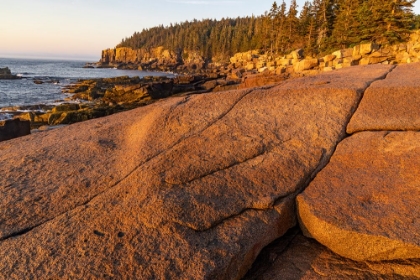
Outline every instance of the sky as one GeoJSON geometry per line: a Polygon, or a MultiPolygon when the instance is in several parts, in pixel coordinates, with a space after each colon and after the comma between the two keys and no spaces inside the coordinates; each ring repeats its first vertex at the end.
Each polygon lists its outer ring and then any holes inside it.
{"type": "MultiPolygon", "coordinates": [[[[2,22],[0,26],[0,57],[45,58],[54,58],[77,59],[89,61],[99,61],[102,50],[115,47],[124,37],[129,37],[135,32],[162,24],[167,25],[188,20],[209,18],[218,19],[225,17],[231,17],[259,15],[270,9],[274,0],[133,0],[0,0],[0,18],[2,22]]],[[[416,4],[415,13],[420,14],[420,4],[416,4]]],[[[305,0],[297,0],[298,6],[302,7],[305,0]]],[[[287,5],[291,2],[286,0],[287,5]]]]}

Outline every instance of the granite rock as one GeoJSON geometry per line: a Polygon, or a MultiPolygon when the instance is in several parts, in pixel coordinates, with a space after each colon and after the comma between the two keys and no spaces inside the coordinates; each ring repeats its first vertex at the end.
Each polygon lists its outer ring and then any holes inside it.
{"type": "Polygon", "coordinates": [[[399,65],[388,75],[386,79],[373,83],[366,91],[358,109],[352,118],[347,128],[348,133],[371,130],[420,130],[420,88],[418,80],[418,74],[420,70],[420,63],[399,65]]]}
{"type": "Polygon", "coordinates": [[[390,68],[385,66],[368,67],[362,76],[359,70],[348,69],[313,77],[287,81],[278,86],[166,99],[145,107],[103,118],[80,123],[14,140],[13,143],[0,144],[0,182],[2,197],[0,204],[0,275],[9,275],[11,279],[38,278],[62,278],[223,279],[237,279],[244,275],[262,248],[280,236],[296,224],[294,198],[327,162],[336,145],[345,135],[345,126],[365,89],[372,81],[384,77],[390,68]]]}
{"type": "Polygon", "coordinates": [[[354,135],[341,142],[326,168],[319,173],[309,186],[297,199],[300,225],[306,235],[314,238],[338,254],[354,260],[361,261],[369,260],[373,261],[420,258],[420,202],[420,184],[418,179],[420,175],[418,168],[420,164],[420,132],[362,132],[354,135]]]}
{"type": "Polygon", "coordinates": [[[264,249],[259,256],[251,269],[242,280],[288,280],[339,279],[358,280],[371,279],[420,279],[420,259],[403,260],[399,260],[384,262],[358,262],[339,256],[313,239],[308,238],[302,235],[299,230],[292,229],[283,237],[275,241],[264,249]]]}

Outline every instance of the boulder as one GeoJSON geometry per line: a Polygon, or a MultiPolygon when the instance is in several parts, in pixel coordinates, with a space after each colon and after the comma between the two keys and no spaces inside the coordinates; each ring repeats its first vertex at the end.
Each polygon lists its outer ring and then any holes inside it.
{"type": "Polygon", "coordinates": [[[336,57],[336,55],[332,54],[331,55],[327,55],[323,57],[324,62],[328,62],[333,61],[336,57]]]}
{"type": "Polygon", "coordinates": [[[283,66],[287,66],[291,65],[291,59],[288,59],[284,58],[279,60],[278,59],[277,64],[283,66]]]}
{"type": "Polygon", "coordinates": [[[0,141],[4,141],[23,136],[29,135],[30,133],[30,121],[17,119],[12,119],[14,120],[8,120],[0,121],[0,141]]]}
{"type": "Polygon", "coordinates": [[[386,74],[390,67],[378,66],[362,70],[350,68],[317,76],[287,81],[277,86],[172,98],[130,111],[103,118],[80,123],[14,140],[13,145],[0,143],[0,164],[2,198],[0,202],[0,272],[15,279],[36,278],[68,278],[87,279],[91,278],[150,279],[238,279],[244,275],[262,248],[296,225],[294,198],[327,162],[336,145],[345,135],[345,126],[366,87],[374,80],[386,74]]]}
{"type": "Polygon", "coordinates": [[[255,67],[255,63],[251,62],[248,62],[245,68],[247,68],[245,69],[249,71],[255,69],[256,65],[255,67]]]}
{"type": "Polygon", "coordinates": [[[332,55],[333,55],[338,59],[339,59],[343,58],[342,53],[342,52],[343,51],[339,50],[332,53],[332,55]]]}
{"type": "Polygon", "coordinates": [[[346,49],[342,49],[341,51],[343,59],[344,58],[352,57],[353,53],[353,48],[348,48],[346,49]]]}
{"type": "Polygon", "coordinates": [[[420,88],[418,84],[418,74],[420,70],[420,63],[410,64],[398,65],[387,77],[387,79],[375,82],[366,91],[358,109],[355,113],[347,127],[347,133],[353,133],[368,130],[420,130],[420,88]]]}
{"type": "Polygon", "coordinates": [[[297,201],[300,224],[304,234],[315,239],[339,255],[358,261],[376,261],[402,259],[413,259],[420,258],[420,220],[418,215],[419,211],[420,184],[418,180],[420,173],[418,169],[420,165],[420,132],[363,132],[354,135],[341,142],[326,168],[319,173],[315,179],[303,193],[297,197],[297,201]]]}
{"type": "Polygon", "coordinates": [[[312,69],[318,66],[318,59],[314,58],[312,59],[308,58],[303,60],[302,60],[295,65],[294,64],[294,68],[295,72],[301,72],[303,71],[312,69]]]}
{"type": "Polygon", "coordinates": [[[304,53],[303,49],[298,49],[296,50],[291,52],[292,59],[297,60],[299,60],[303,58],[304,57],[304,53]]]}
{"type": "Polygon", "coordinates": [[[211,81],[207,81],[202,84],[201,87],[202,88],[205,90],[211,90],[215,88],[218,84],[216,80],[209,80],[211,81]]]}
{"type": "Polygon", "coordinates": [[[399,63],[409,63],[410,61],[410,56],[408,52],[404,51],[400,52],[396,55],[396,61],[399,63]]]}
{"type": "Polygon", "coordinates": [[[379,49],[380,47],[380,46],[374,43],[365,43],[367,44],[362,44],[358,45],[353,48],[353,56],[361,55],[363,56],[371,53],[374,51],[379,49]]]}
{"type": "Polygon", "coordinates": [[[379,262],[358,262],[339,256],[324,246],[313,239],[310,239],[304,236],[297,230],[292,230],[283,237],[277,240],[265,248],[258,257],[252,268],[249,272],[242,280],[281,280],[285,279],[289,280],[300,279],[345,279],[349,280],[358,279],[420,279],[420,260],[416,259],[403,261],[399,260],[395,261],[379,262]]]}
{"type": "Polygon", "coordinates": [[[361,65],[367,65],[371,64],[370,61],[369,57],[363,57],[363,58],[359,60],[358,64],[361,65]]]}

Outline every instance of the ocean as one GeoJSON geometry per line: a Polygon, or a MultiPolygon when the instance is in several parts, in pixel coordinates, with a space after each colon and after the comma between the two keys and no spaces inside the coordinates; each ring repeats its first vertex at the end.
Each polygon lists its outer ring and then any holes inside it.
{"type": "Polygon", "coordinates": [[[17,107],[24,111],[26,106],[58,104],[64,102],[68,95],[62,93],[62,88],[65,86],[75,82],[79,79],[102,78],[122,76],[126,75],[132,77],[137,76],[141,77],[148,76],[170,76],[170,74],[158,72],[152,72],[132,70],[104,69],[97,68],[93,69],[83,67],[87,61],[82,61],[35,59],[26,59],[0,58],[0,68],[9,67],[12,73],[22,77],[22,79],[12,80],[0,80],[0,120],[12,117],[9,112],[11,107],[16,107],[11,109],[15,111],[17,107]],[[41,84],[34,83],[35,79],[44,82],[41,84]]]}

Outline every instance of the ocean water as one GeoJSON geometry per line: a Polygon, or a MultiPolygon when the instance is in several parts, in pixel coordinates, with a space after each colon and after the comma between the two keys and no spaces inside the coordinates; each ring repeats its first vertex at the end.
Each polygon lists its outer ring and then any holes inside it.
{"type": "Polygon", "coordinates": [[[75,82],[79,79],[102,78],[122,76],[126,75],[132,77],[137,76],[141,77],[148,76],[171,76],[166,73],[129,70],[105,69],[95,69],[83,68],[86,61],[49,60],[33,59],[24,59],[0,58],[0,68],[9,67],[12,73],[21,76],[23,79],[11,80],[0,80],[0,120],[8,118],[11,116],[5,108],[43,104],[55,104],[64,102],[68,95],[61,93],[63,87],[75,82]],[[41,80],[44,84],[35,84],[33,80],[41,80]]]}

